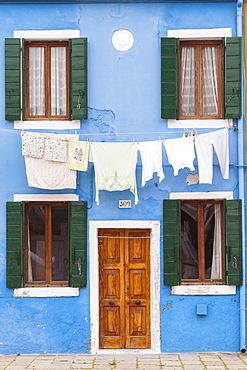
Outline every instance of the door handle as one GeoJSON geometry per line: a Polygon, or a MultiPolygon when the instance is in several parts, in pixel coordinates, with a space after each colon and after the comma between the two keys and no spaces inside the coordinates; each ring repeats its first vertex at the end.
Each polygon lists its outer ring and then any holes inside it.
{"type": "Polygon", "coordinates": [[[140,305],[141,303],[141,301],[140,300],[136,300],[135,303],[136,305],[140,305]]]}
{"type": "Polygon", "coordinates": [[[110,305],[114,305],[116,303],[112,300],[110,301],[109,302],[110,305]]]}

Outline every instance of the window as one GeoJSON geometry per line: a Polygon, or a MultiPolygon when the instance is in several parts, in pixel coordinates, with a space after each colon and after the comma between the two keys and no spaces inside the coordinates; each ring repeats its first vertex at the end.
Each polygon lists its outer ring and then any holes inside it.
{"type": "Polygon", "coordinates": [[[242,245],[241,200],[226,200],[222,201],[210,200],[164,200],[164,285],[196,284],[217,284],[242,285],[242,245]]]}
{"type": "Polygon", "coordinates": [[[87,39],[83,38],[76,38],[65,41],[32,41],[15,38],[10,39],[5,39],[5,83],[6,87],[5,100],[5,113],[6,120],[78,120],[87,118],[87,39]]]}
{"type": "Polygon", "coordinates": [[[68,42],[25,42],[25,70],[27,71],[25,84],[26,88],[26,112],[25,114],[26,120],[33,119],[68,119],[68,42]]]}
{"type": "Polygon", "coordinates": [[[216,41],[183,41],[177,38],[161,38],[161,117],[168,119],[208,119],[237,118],[241,117],[241,38],[235,37],[229,37],[216,41]]]}
{"type": "Polygon", "coordinates": [[[222,71],[221,62],[221,42],[190,42],[180,42],[180,69],[181,73],[180,80],[180,100],[181,104],[180,109],[180,119],[211,118],[222,118],[222,97],[221,90],[222,82],[221,75],[222,71]]]}
{"type": "Polygon", "coordinates": [[[68,286],[77,287],[86,286],[87,220],[87,202],[7,202],[7,288],[20,288],[26,286],[68,286]]]}

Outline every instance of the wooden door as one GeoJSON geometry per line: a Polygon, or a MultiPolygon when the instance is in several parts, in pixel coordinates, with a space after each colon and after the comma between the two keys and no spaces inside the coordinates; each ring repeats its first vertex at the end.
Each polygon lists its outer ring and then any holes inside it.
{"type": "Polygon", "coordinates": [[[150,348],[150,229],[98,229],[99,257],[99,348],[150,348]]]}

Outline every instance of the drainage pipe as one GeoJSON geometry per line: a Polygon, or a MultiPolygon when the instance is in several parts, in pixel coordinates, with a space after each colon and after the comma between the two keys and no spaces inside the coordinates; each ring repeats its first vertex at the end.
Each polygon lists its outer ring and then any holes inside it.
{"type": "MultiPolygon", "coordinates": [[[[246,352],[246,287],[245,283],[246,277],[245,248],[245,219],[244,215],[245,205],[245,153],[245,144],[244,146],[245,141],[244,137],[245,107],[244,80],[244,55],[243,53],[241,62],[243,66],[242,77],[242,115],[238,122],[238,169],[239,191],[239,197],[242,201],[242,230],[243,234],[242,239],[242,243],[243,279],[242,284],[240,287],[240,349],[242,353],[246,352]]],[[[237,36],[243,37],[243,17],[244,11],[243,6],[243,0],[237,0],[237,36]]]]}

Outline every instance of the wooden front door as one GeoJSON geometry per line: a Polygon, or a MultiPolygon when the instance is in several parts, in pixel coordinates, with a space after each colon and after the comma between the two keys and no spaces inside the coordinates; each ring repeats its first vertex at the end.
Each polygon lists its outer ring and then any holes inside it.
{"type": "Polygon", "coordinates": [[[98,229],[99,257],[99,348],[150,348],[150,229],[98,229]]]}

